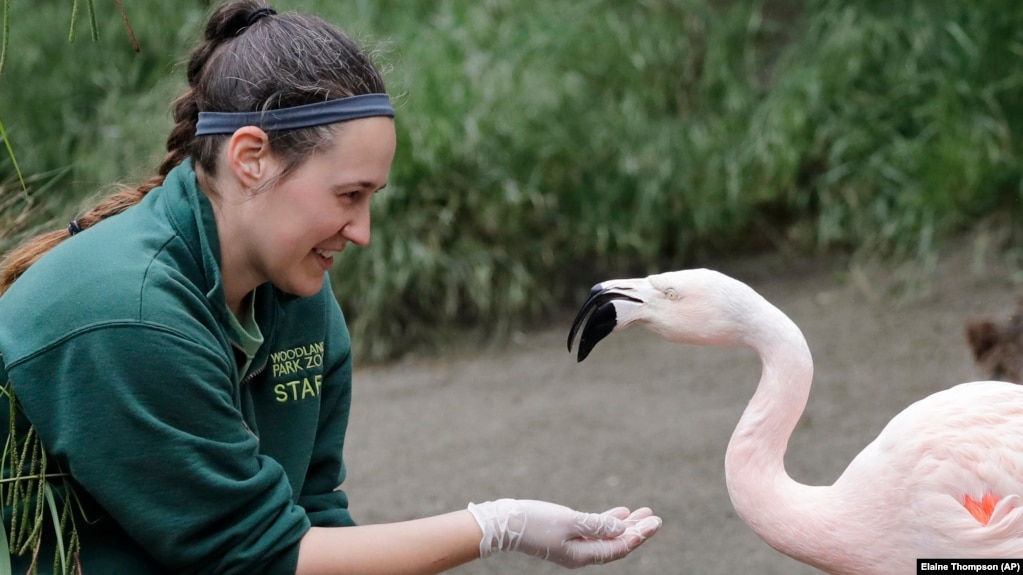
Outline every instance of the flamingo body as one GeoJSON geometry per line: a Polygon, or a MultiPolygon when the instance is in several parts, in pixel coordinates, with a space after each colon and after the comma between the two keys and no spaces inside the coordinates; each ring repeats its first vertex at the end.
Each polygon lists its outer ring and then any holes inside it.
{"type": "Polygon", "coordinates": [[[614,280],[595,285],[569,333],[569,350],[580,328],[579,361],[583,360],[598,342],[611,333],[638,323],[671,341],[682,344],[747,346],[757,352],[763,366],[760,381],[737,425],[726,450],[725,475],[729,494],[738,515],[766,542],[779,551],[830,574],[859,575],[916,574],[917,558],[1023,558],[1023,387],[1006,382],[982,381],[960,384],[917,401],[895,416],[874,440],[859,453],[831,486],[807,486],[794,481],[784,469],[784,456],[791,435],[806,405],[813,375],[811,353],[799,328],[783,313],[742,282],[711,270],[683,270],[636,279],[614,280]]]}

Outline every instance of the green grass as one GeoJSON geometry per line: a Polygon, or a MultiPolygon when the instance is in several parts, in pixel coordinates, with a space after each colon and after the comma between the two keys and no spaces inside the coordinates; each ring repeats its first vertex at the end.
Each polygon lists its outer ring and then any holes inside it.
{"type": "MultiPolygon", "coordinates": [[[[334,274],[360,358],[382,360],[443,341],[452,334],[472,329],[495,336],[543,321],[583,296],[589,284],[609,274],[642,273],[758,248],[834,255],[877,253],[900,259],[932,257],[941,242],[998,212],[1018,224],[1021,216],[1021,162],[1017,136],[1023,127],[1023,7],[993,1],[915,0],[895,6],[889,2],[710,2],[699,0],[647,0],[624,4],[607,0],[442,0],[430,1],[275,2],[277,9],[308,9],[340,24],[374,51],[398,104],[399,151],[388,188],[375,201],[373,245],[347,252],[334,274]]],[[[0,115],[29,183],[30,216],[2,243],[38,222],[61,227],[83,200],[105,184],[147,176],[162,155],[170,99],[181,86],[179,60],[199,31],[204,3],[125,4],[143,53],[135,55],[113,3],[96,3],[99,41],[80,36],[71,46],[53,23],[69,21],[69,6],[50,0],[31,7],[13,2],[7,70],[0,77],[0,115]]],[[[0,164],[3,196],[16,195],[9,164],[0,164]]]]}

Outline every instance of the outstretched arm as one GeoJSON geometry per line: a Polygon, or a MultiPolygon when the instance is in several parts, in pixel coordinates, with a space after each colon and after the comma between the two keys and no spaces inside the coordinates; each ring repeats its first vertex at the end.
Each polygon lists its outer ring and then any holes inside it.
{"type": "Polygon", "coordinates": [[[579,512],[563,506],[540,501],[503,499],[471,506],[468,510],[398,523],[335,528],[312,528],[301,541],[297,575],[328,575],[397,573],[423,575],[440,573],[497,551],[518,551],[568,567],[573,567],[610,562],[624,557],[660,528],[661,520],[645,507],[632,513],[627,508],[616,508],[601,514],[579,512]]]}

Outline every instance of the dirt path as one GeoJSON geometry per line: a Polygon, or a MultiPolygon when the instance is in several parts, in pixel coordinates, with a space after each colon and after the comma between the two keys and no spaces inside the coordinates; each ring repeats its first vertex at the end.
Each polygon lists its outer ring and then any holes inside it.
{"type": "MultiPolygon", "coordinates": [[[[612,335],[600,344],[588,360],[578,365],[564,348],[570,318],[565,317],[543,332],[524,335],[503,349],[440,359],[412,359],[390,367],[358,370],[349,440],[347,488],[355,515],[363,523],[401,520],[465,507],[466,503],[500,497],[538,498],[596,512],[617,505],[650,506],[666,520],[661,533],[624,561],[581,571],[601,575],[728,574],[817,574],[769,548],[735,515],[724,487],[723,457],[729,436],[756,385],[759,361],[747,350],[688,348],[667,343],[640,329],[612,335]]],[[[905,298],[893,287],[920,272],[866,271],[850,274],[810,262],[787,264],[768,259],[722,264],[718,268],[748,282],[800,324],[814,354],[816,378],[806,411],[790,442],[786,465],[793,478],[808,484],[830,484],[894,414],[924,395],[979,376],[965,345],[962,328],[969,317],[1008,311],[1018,290],[1001,255],[978,258],[974,243],[966,242],[959,253],[947,257],[905,298]]],[[[456,574],[559,574],[567,571],[517,554],[504,554],[457,569],[456,574]]],[[[579,285],[582,299],[589,284],[579,285]]]]}

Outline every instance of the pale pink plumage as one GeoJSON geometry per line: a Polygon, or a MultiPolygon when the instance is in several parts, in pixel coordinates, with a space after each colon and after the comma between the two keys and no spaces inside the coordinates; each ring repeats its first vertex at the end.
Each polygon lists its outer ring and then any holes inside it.
{"type": "Polygon", "coordinates": [[[745,345],[755,350],[764,364],[760,381],[729,442],[725,459],[727,488],[738,515],[773,548],[831,574],[916,574],[916,558],[1023,558],[1023,386],[989,381],[962,384],[919,400],[894,417],[874,441],[865,447],[831,486],[807,486],[792,480],[783,466],[787,444],[807,402],[813,373],[811,354],[801,331],[785,314],[741,282],[709,270],[684,270],[635,279],[607,281],[597,285],[573,329],[595,308],[603,317],[580,344],[580,360],[611,329],[620,330],[636,322],[676,343],[707,345],[745,345]],[[966,497],[978,502],[997,502],[986,525],[965,508],[966,497]]]}

